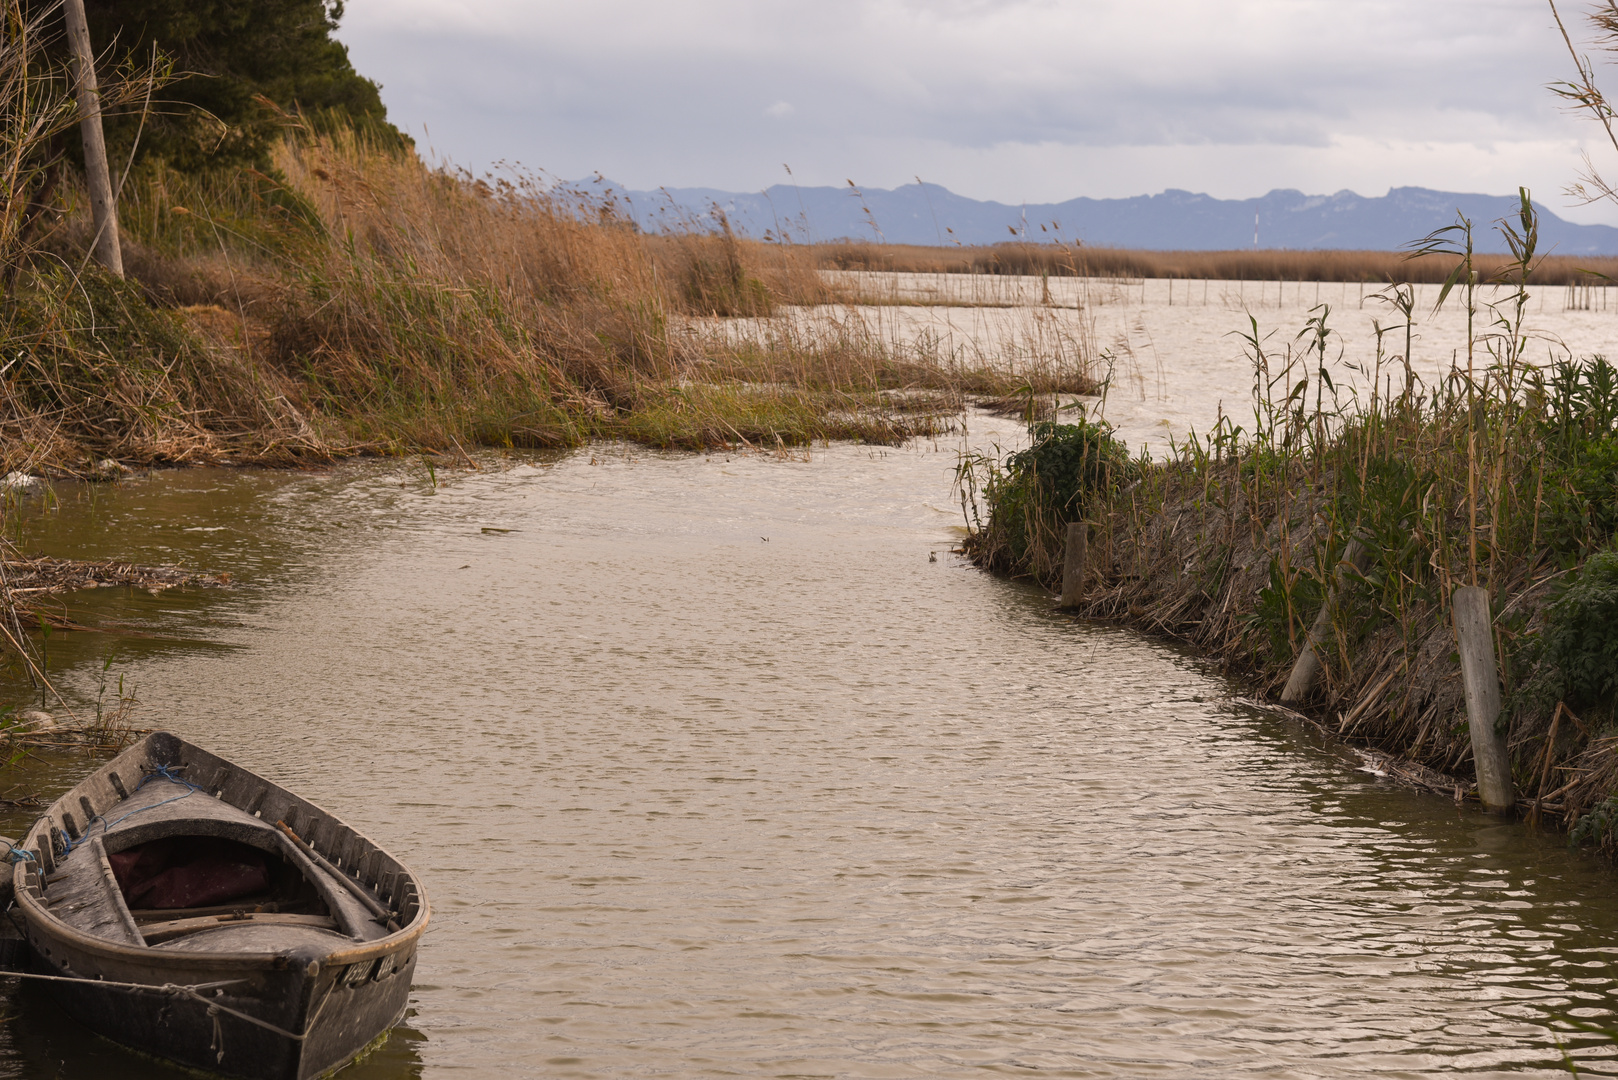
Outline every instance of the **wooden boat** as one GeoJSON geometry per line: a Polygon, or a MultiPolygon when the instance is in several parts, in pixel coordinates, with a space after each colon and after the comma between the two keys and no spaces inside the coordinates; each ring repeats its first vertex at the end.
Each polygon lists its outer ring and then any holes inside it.
{"type": "Polygon", "coordinates": [[[39,974],[66,1010],[94,1032],[140,1051],[227,1076],[300,1080],[336,1070],[387,1032],[404,1013],[429,908],[416,876],[383,849],[317,807],[250,772],[162,731],[143,739],[57,800],[30,831],[12,868],[16,907],[39,974]]]}

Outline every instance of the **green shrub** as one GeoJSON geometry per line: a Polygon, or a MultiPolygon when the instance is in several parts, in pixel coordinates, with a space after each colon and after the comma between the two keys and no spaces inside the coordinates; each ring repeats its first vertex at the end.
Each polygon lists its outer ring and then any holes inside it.
{"type": "Polygon", "coordinates": [[[1612,720],[1618,695],[1618,551],[1609,548],[1593,555],[1562,592],[1545,610],[1543,626],[1531,654],[1537,670],[1524,691],[1527,702],[1544,709],[1560,700],[1587,719],[1612,720]]]}
{"type": "Polygon", "coordinates": [[[1065,526],[1070,522],[1085,520],[1091,499],[1115,491],[1138,471],[1125,446],[1114,438],[1110,424],[1081,420],[1072,424],[1042,422],[1031,426],[1032,445],[999,461],[975,459],[963,465],[962,480],[975,487],[980,478],[990,517],[974,541],[987,565],[1000,573],[1031,574],[1042,581],[1052,579],[1065,544],[1065,526]]]}
{"type": "Polygon", "coordinates": [[[1036,490],[1040,507],[1060,525],[1084,519],[1087,499],[1092,493],[1109,490],[1132,469],[1126,448],[1113,437],[1111,425],[1081,419],[1077,424],[1062,424],[1046,421],[1031,427],[1032,443],[1029,448],[1011,455],[1006,463],[1009,477],[1028,483],[1036,490]]]}

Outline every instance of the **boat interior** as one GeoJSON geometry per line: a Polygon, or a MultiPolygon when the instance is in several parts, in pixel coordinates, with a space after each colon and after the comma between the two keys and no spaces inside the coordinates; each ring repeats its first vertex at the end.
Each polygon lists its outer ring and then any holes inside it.
{"type": "Polygon", "coordinates": [[[218,952],[279,952],[302,944],[330,951],[386,937],[419,913],[419,895],[409,873],[358,834],[282,790],[163,733],[156,733],[58,802],[27,840],[37,861],[17,869],[19,889],[68,926],[116,944],[167,950],[218,952]]]}
{"type": "Polygon", "coordinates": [[[332,931],[342,930],[318,888],[281,853],[225,837],[179,834],[140,842],[113,852],[108,844],[107,858],[121,897],[146,944],[153,945],[240,922],[302,926],[332,931]]]}

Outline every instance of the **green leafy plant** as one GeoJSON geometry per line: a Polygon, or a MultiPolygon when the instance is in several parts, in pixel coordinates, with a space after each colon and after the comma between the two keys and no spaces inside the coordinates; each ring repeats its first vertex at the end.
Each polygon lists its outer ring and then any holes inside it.
{"type": "Polygon", "coordinates": [[[1065,525],[1088,518],[1092,500],[1109,497],[1140,471],[1107,423],[1082,419],[1075,423],[1040,422],[1030,426],[1031,446],[1003,457],[983,455],[965,457],[956,472],[968,518],[978,524],[970,543],[984,562],[999,572],[1031,575],[1043,582],[1052,582],[1065,544],[1065,525]],[[977,495],[981,494],[989,512],[985,522],[977,511],[977,495]]]}
{"type": "Polygon", "coordinates": [[[1610,849],[1614,834],[1614,825],[1618,823],[1618,796],[1609,798],[1581,817],[1569,832],[1569,846],[1576,847],[1591,844],[1610,849]]]}
{"type": "Polygon", "coordinates": [[[1132,463],[1124,446],[1113,437],[1113,430],[1109,424],[1080,419],[1077,423],[1065,424],[1046,421],[1031,426],[1032,444],[1026,449],[1010,456],[1006,464],[1009,475],[1036,488],[1042,506],[1061,524],[1084,519],[1087,499],[1093,493],[1109,491],[1131,473],[1132,463]]]}
{"type": "Polygon", "coordinates": [[[1547,605],[1537,647],[1539,667],[1535,680],[1536,696],[1546,701],[1560,700],[1587,717],[1612,719],[1618,696],[1618,550],[1606,549],[1591,557],[1558,597],[1547,605]]]}

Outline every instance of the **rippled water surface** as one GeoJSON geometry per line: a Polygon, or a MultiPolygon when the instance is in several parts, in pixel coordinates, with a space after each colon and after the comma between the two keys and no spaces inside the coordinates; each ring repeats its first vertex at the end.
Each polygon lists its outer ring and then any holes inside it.
{"type": "MultiPolygon", "coordinates": [[[[429,476],[418,464],[366,462],[315,475],[189,470],[32,500],[26,545],[63,555],[112,555],[233,572],[237,587],[150,595],[106,588],[66,598],[70,612],[121,631],[52,637],[52,663],[82,701],[106,662],[137,689],[143,723],[167,726],[325,804],[422,871],[434,909],[406,1027],[346,1076],[966,1077],[983,1075],[1268,1077],[1417,1076],[1441,1072],[1563,1074],[1558,1038],[1588,1075],[1614,1071],[1606,1037],[1555,1026],[1567,1017],[1609,1022],[1617,916],[1610,869],[1519,827],[1494,824],[1445,800],[1393,789],[1283,723],[1232,705],[1233,688],[1193,659],[1127,631],[1071,621],[1038,592],[977,573],[950,553],[959,517],[951,492],[953,444],[892,451],[834,446],[809,458],[662,456],[602,447],[554,458],[484,458],[482,471],[429,476]]],[[[12,995],[0,1039],[0,1076],[168,1076],[78,1032],[33,994],[12,995]]],[[[6,781],[51,794],[89,765],[64,761],[6,781]]],[[[978,419],[971,438],[1012,442],[1016,431],[978,419]]]]}

